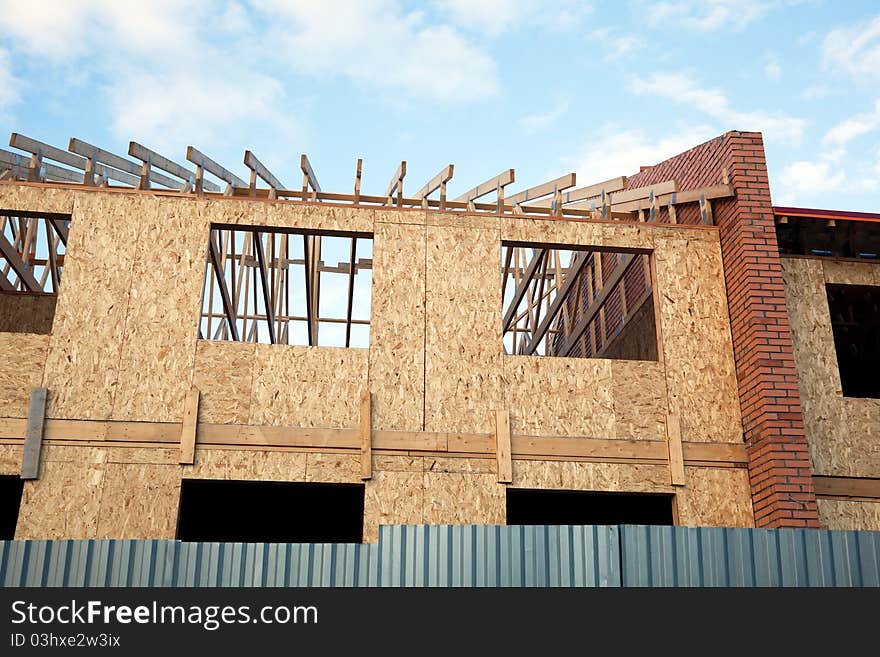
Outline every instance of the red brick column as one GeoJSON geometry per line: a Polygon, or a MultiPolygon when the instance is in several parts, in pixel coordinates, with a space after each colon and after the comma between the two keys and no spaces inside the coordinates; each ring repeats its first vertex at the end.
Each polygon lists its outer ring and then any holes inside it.
{"type": "Polygon", "coordinates": [[[820,527],[799,393],[781,266],[776,238],[762,138],[760,133],[731,132],[724,135],[723,161],[736,192],[736,201],[720,204],[714,218],[719,226],[744,433],[749,459],[749,471],[756,527],[820,527]]]}

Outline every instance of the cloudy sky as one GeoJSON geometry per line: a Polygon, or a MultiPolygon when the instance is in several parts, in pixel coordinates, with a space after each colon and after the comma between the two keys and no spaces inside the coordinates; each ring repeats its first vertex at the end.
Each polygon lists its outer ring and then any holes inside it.
{"type": "Polygon", "coordinates": [[[251,148],[288,186],[299,185],[298,154],[307,152],[324,189],[347,192],[352,186],[356,158],[364,157],[364,193],[382,193],[400,160],[408,160],[407,188],[413,191],[448,163],[454,163],[453,196],[507,168],[516,168],[517,190],[575,170],[580,185],[631,173],[730,129],[764,132],[774,204],[880,211],[880,4],[873,1],[788,0],[624,1],[438,0],[420,3],[389,0],[152,0],[40,1],[33,4],[0,0],[0,139],[13,130],[64,148],[72,135],[122,154],[132,139],[180,161],[191,144],[244,177],[243,151],[251,148]]]}

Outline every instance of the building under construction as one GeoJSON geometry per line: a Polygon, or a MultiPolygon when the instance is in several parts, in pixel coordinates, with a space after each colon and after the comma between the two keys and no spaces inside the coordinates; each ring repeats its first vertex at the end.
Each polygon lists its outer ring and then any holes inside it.
{"type": "Polygon", "coordinates": [[[302,185],[286,186],[249,151],[244,156],[246,181],[190,146],[183,166],[133,142],[126,158],[73,138],[66,151],[17,134],[0,154],[0,508],[5,539],[140,538],[193,541],[376,542],[380,525],[659,525],[880,530],[880,214],[773,207],[760,133],[729,132],[655,166],[603,181],[576,181],[573,174],[518,192],[513,169],[457,195],[451,194],[452,164],[415,192],[403,162],[382,195],[361,194],[358,161],[350,193],[323,192],[306,156],[301,159],[302,185]]]}

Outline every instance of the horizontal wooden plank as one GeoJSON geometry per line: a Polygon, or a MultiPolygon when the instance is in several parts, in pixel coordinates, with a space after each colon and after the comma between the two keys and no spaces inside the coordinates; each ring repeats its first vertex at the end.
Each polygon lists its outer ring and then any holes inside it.
{"type": "Polygon", "coordinates": [[[816,495],[823,497],[833,497],[871,500],[880,499],[880,478],[839,477],[814,475],[813,479],[816,495]]]}
{"type": "MultiPolygon", "coordinates": [[[[68,149],[72,152],[88,158],[93,158],[99,165],[95,167],[97,173],[106,175],[109,179],[137,186],[142,172],[142,165],[83,141],[72,137],[69,142],[68,149]]],[[[179,190],[181,183],[157,171],[150,171],[150,182],[162,185],[170,189],[179,190]]]]}
{"type": "Polygon", "coordinates": [[[285,186],[268,169],[250,150],[246,150],[244,156],[244,164],[261,179],[275,189],[279,189],[285,186]]]}
{"type": "MultiPolygon", "coordinates": [[[[734,197],[735,193],[732,185],[726,184],[720,184],[697,189],[660,195],[655,197],[655,202],[658,207],[694,202],[699,202],[701,197],[708,200],[734,197]]],[[[611,206],[614,211],[631,212],[649,208],[650,204],[646,197],[642,199],[619,203],[615,197],[611,206]]]]}
{"type": "Polygon", "coordinates": [[[415,194],[416,198],[423,199],[438,189],[444,184],[448,182],[453,176],[454,168],[454,164],[449,164],[438,173],[415,194]]]}
{"type": "Polygon", "coordinates": [[[490,179],[483,182],[454,199],[453,202],[462,204],[466,207],[467,203],[476,199],[494,192],[500,187],[502,189],[515,181],[515,170],[511,168],[490,179]]]}
{"type": "MultiPolygon", "coordinates": [[[[361,450],[360,428],[315,428],[198,423],[198,444],[233,447],[300,448],[361,450]]],[[[512,435],[511,447],[514,458],[544,457],[655,462],[667,463],[665,440],[606,439],[571,436],[540,436],[512,435]]],[[[179,442],[182,423],[46,419],[44,440],[52,442],[142,444],[157,447],[179,442]]],[[[490,433],[458,433],[378,430],[373,432],[373,450],[389,451],[487,456],[495,454],[494,436],[490,433]]],[[[744,444],[682,442],[685,462],[745,465],[747,461],[744,444]]],[[[26,432],[27,418],[0,418],[0,440],[22,441],[26,432]]]]}
{"type": "Polygon", "coordinates": [[[558,178],[524,190],[505,199],[505,205],[514,205],[534,199],[538,199],[572,187],[576,184],[576,173],[570,173],[558,178]]]}
{"type": "Polygon", "coordinates": [[[249,184],[230,171],[207,156],[193,146],[187,146],[186,159],[211,174],[235,187],[247,188],[249,184]]]}
{"type": "MultiPolygon", "coordinates": [[[[624,175],[606,181],[564,192],[562,194],[562,203],[564,205],[591,198],[600,197],[603,191],[607,194],[624,189],[627,179],[624,175]]],[[[524,205],[523,207],[538,207],[551,208],[551,201],[543,201],[524,205]]]]}
{"type": "MultiPolygon", "coordinates": [[[[677,192],[678,186],[674,180],[670,180],[653,185],[629,190],[624,190],[612,193],[608,200],[610,209],[621,211],[625,203],[632,201],[644,199],[648,199],[652,192],[656,198],[662,195],[677,192]]],[[[588,200],[571,203],[568,207],[574,208],[587,209],[597,207],[601,204],[601,200],[588,200]]]]}

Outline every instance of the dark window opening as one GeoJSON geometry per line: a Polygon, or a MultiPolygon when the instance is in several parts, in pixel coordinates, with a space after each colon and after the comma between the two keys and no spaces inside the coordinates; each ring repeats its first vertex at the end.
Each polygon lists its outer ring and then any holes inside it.
{"type": "Polygon", "coordinates": [[[504,354],[515,355],[638,360],[658,361],[650,255],[646,253],[625,253],[584,246],[551,246],[531,243],[503,242],[501,255],[502,277],[502,330],[504,354]]]}
{"type": "Polygon", "coordinates": [[[0,540],[14,540],[22,495],[24,482],[17,476],[0,476],[0,540]]]}
{"type": "Polygon", "coordinates": [[[842,394],[847,397],[880,398],[880,286],[828,284],[826,289],[838,365],[842,387],[842,394]]]}
{"type": "Polygon", "coordinates": [[[855,258],[877,261],[880,256],[880,223],[869,221],[849,220],[843,219],[831,220],[807,217],[777,215],[775,223],[779,252],[784,254],[803,255],[812,257],[855,258]]]}
{"type": "Polygon", "coordinates": [[[341,484],[208,480],[182,480],[177,538],[184,541],[311,543],[361,543],[363,537],[364,488],[362,484],[341,484]]]}
{"type": "Polygon", "coordinates": [[[663,494],[639,494],[557,490],[507,489],[507,525],[616,525],[620,524],[673,525],[673,496],[663,494]]]}

